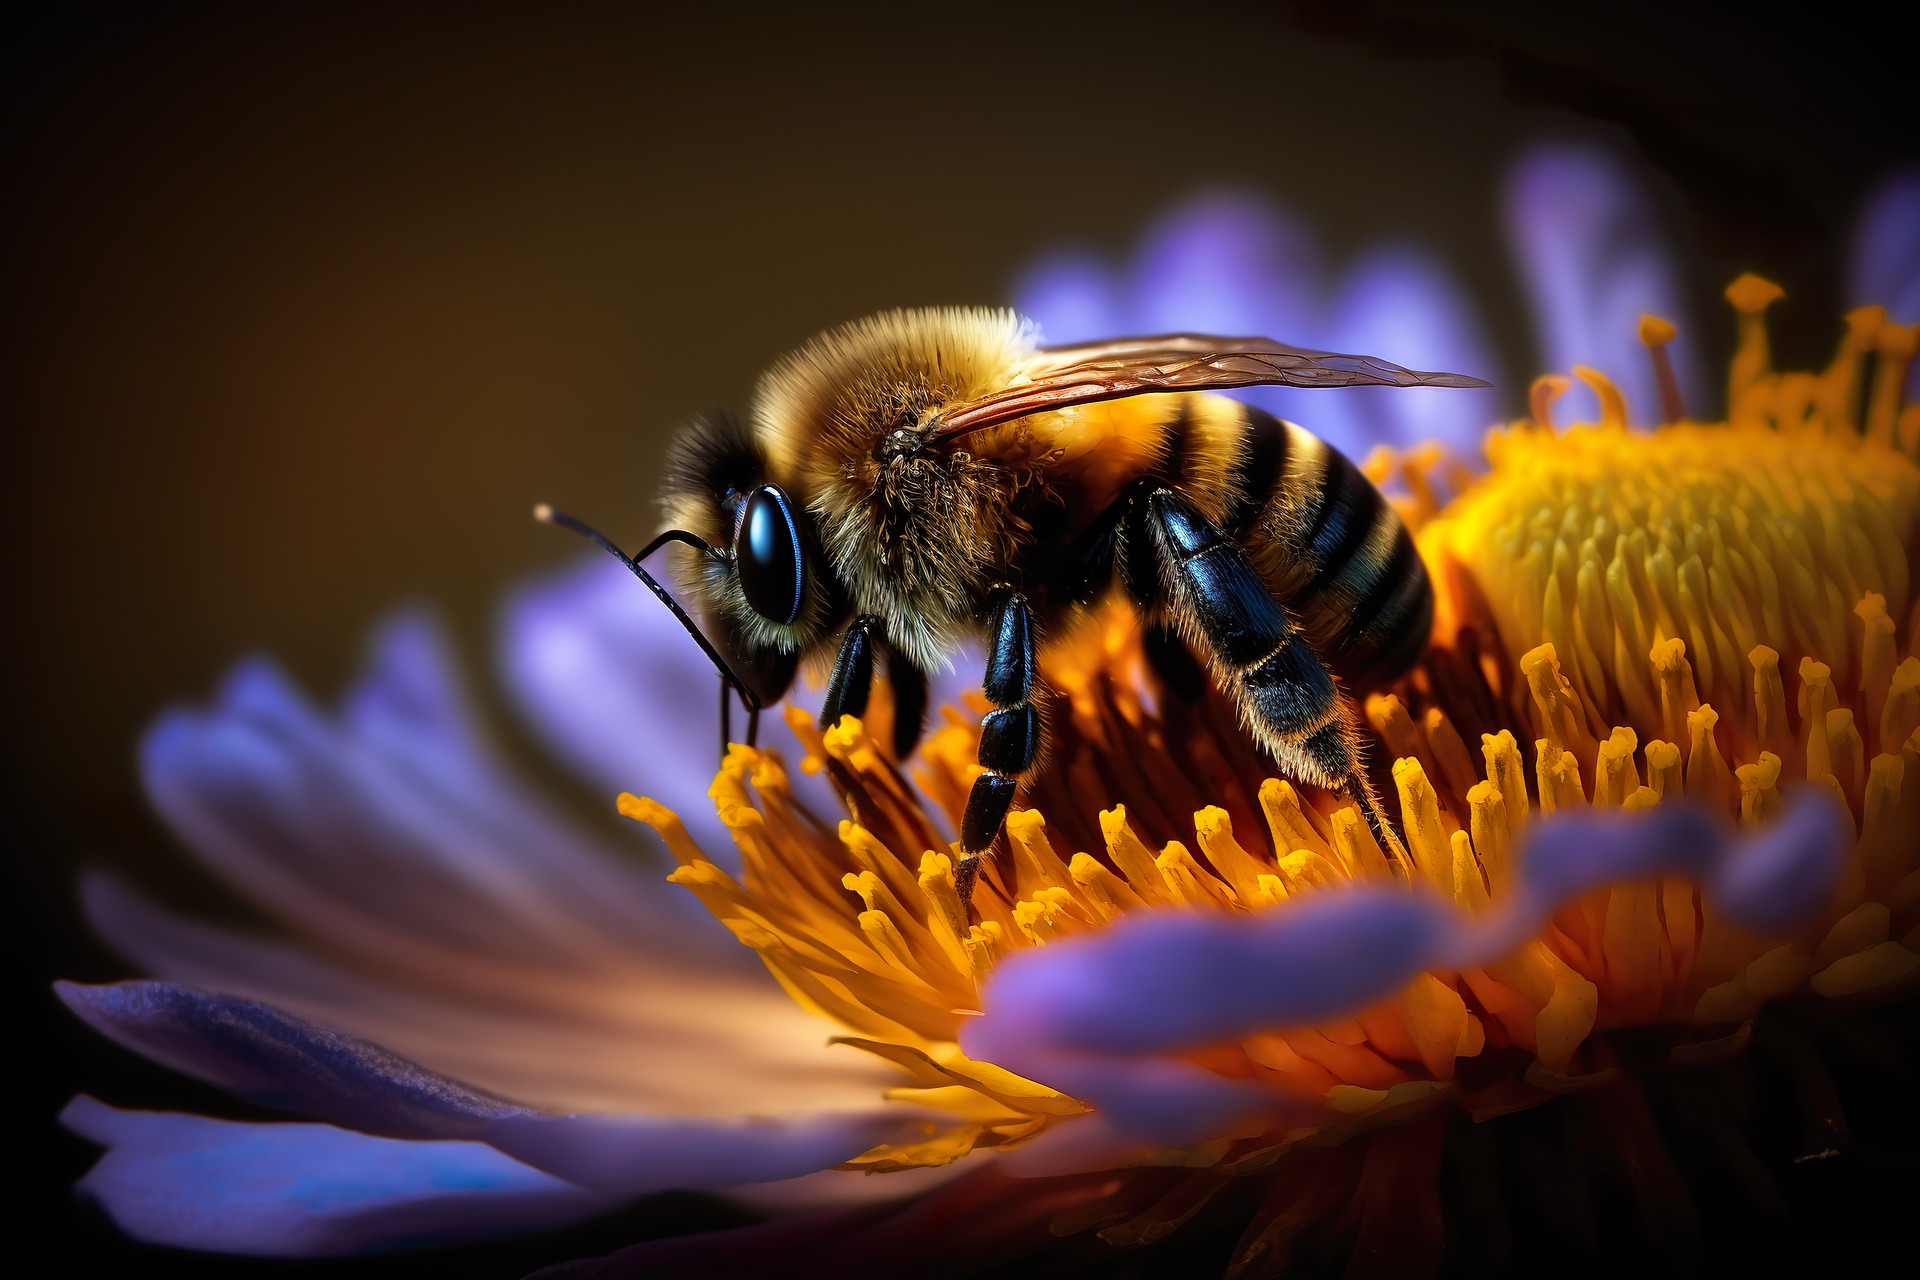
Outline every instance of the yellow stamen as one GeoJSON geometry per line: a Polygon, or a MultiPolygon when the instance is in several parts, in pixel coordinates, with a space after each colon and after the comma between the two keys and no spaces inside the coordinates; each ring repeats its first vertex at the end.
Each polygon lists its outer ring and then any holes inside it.
{"type": "Polygon", "coordinates": [[[1896,442],[1894,426],[1900,405],[1901,388],[1907,368],[1920,344],[1920,323],[1905,325],[1882,322],[1875,337],[1875,350],[1879,355],[1866,415],[1866,429],[1870,438],[1892,447],[1896,442]]]}
{"type": "MultiPolygon", "coordinates": [[[[1474,1079],[1521,1055],[1510,1081],[1467,1104],[1487,1116],[1602,1078],[1592,1037],[1618,1027],[1664,1028],[1676,1063],[1738,1050],[1736,1024],[1781,995],[1859,996],[1920,973],[1920,667],[1908,557],[1920,533],[1920,419],[1898,404],[1900,371],[1919,334],[1856,311],[1832,365],[1814,376],[1774,370],[1763,317],[1780,290],[1749,276],[1728,289],[1740,322],[1728,424],[1684,423],[1664,351],[1674,327],[1648,315],[1639,330],[1661,374],[1661,430],[1627,432],[1628,405],[1604,374],[1575,370],[1600,398],[1599,422],[1556,429],[1550,414],[1568,379],[1537,380],[1527,422],[1488,435],[1489,474],[1469,485],[1429,448],[1369,459],[1381,478],[1399,473],[1413,499],[1403,504],[1438,588],[1436,643],[1406,679],[1363,700],[1371,759],[1387,765],[1417,890],[1443,894],[1467,914],[1497,909],[1516,891],[1534,818],[1593,806],[1631,817],[1683,797],[1746,825],[1771,821],[1787,788],[1809,782],[1839,795],[1859,832],[1847,869],[1816,927],[1763,942],[1729,924],[1691,882],[1671,877],[1598,889],[1565,906],[1542,933],[1482,969],[1422,974],[1394,997],[1319,1026],[1265,1028],[1236,1044],[1194,1048],[1190,1062],[1320,1108],[1313,1122],[1265,1131],[1259,1123],[1141,1163],[1253,1173],[1298,1144],[1329,1144],[1461,1093],[1456,1064],[1496,1047],[1474,1079]]],[[[955,888],[956,848],[945,841],[977,772],[978,708],[946,710],[906,777],[856,718],[819,732],[798,708],[787,709],[809,774],[826,773],[846,803],[847,819],[830,825],[797,804],[776,754],[733,747],[710,795],[742,858],[738,879],[705,858],[675,816],[653,801],[622,795],[619,811],[658,831],[679,865],[670,878],[698,896],[798,1002],[854,1033],[841,1039],[905,1073],[890,1095],[947,1117],[910,1141],[877,1147],[846,1166],[872,1172],[935,1165],[1024,1142],[1085,1112],[1087,1103],[959,1051],[959,1027],[979,1013],[995,968],[1025,949],[1061,944],[1139,912],[1174,910],[1240,915],[1281,910],[1354,880],[1401,884],[1351,798],[1273,778],[1216,695],[1195,706],[1144,696],[1139,628],[1130,608],[1111,601],[1044,653],[1053,739],[1049,766],[1028,782],[967,907],[955,888]]]]}
{"type": "Polygon", "coordinates": [[[1601,371],[1585,366],[1575,365],[1572,371],[1575,377],[1584,382],[1595,392],[1600,404],[1600,425],[1608,429],[1623,430],[1627,424],[1627,408],[1624,397],[1616,385],[1601,371]]]}
{"type": "Polygon", "coordinates": [[[1726,288],[1725,296],[1736,309],[1738,324],[1736,353],[1731,364],[1728,388],[1729,419],[1736,422],[1763,413],[1769,406],[1771,361],[1764,319],[1766,309],[1783,296],[1783,289],[1749,272],[1743,275],[1726,288]]]}
{"type": "Polygon", "coordinates": [[[1555,402],[1563,396],[1570,387],[1570,379],[1558,374],[1546,374],[1535,379],[1529,390],[1529,401],[1532,425],[1538,429],[1551,430],[1553,426],[1551,411],[1555,402]]]}
{"type": "Polygon", "coordinates": [[[1685,416],[1683,399],[1677,378],[1666,347],[1677,335],[1677,329],[1671,322],[1643,312],[1638,325],[1638,337],[1647,348],[1654,367],[1661,405],[1662,422],[1670,424],[1680,422],[1685,416]]]}

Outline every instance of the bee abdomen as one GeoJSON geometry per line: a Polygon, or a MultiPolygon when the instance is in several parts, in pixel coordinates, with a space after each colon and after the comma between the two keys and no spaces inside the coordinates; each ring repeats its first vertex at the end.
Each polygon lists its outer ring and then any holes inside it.
{"type": "Polygon", "coordinates": [[[1350,686],[1373,687],[1400,674],[1417,657],[1432,623],[1432,591],[1426,570],[1404,521],[1352,461],[1308,431],[1244,405],[1242,442],[1228,524],[1274,591],[1292,612],[1318,655],[1350,686]]]}

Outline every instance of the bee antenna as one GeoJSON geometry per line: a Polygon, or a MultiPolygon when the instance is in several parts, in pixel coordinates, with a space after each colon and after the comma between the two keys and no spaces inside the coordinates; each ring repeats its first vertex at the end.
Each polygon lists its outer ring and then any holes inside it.
{"type": "Polygon", "coordinates": [[[645,546],[638,556],[630,557],[614,543],[590,525],[543,502],[532,508],[535,520],[570,530],[593,541],[619,561],[647,587],[671,612],[706,655],[724,682],[736,691],[751,713],[761,710],[761,701],[733,671],[695,622],[665,588],[641,566],[641,562],[667,542],[679,542],[711,555],[719,554],[709,543],[687,531],[670,528],[645,546]]]}

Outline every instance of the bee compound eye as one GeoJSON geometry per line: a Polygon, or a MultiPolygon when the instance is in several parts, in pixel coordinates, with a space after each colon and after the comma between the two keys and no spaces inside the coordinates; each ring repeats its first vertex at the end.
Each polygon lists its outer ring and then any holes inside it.
{"type": "Polygon", "coordinates": [[[765,485],[754,488],[741,508],[734,543],[734,555],[743,593],[754,611],[772,623],[789,626],[799,615],[804,592],[805,570],[799,526],[788,497],[777,487],[765,485]]]}

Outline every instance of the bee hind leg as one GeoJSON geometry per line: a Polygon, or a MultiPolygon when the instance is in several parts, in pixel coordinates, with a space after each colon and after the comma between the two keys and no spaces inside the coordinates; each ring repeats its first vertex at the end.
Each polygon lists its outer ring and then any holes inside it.
{"type": "Polygon", "coordinates": [[[1164,597],[1189,640],[1205,651],[1228,692],[1240,706],[1257,741],[1300,781],[1344,791],[1356,802],[1382,852],[1406,874],[1408,857],[1366,775],[1355,709],[1285,608],[1255,569],[1242,548],[1189,499],[1173,488],[1158,488],[1145,499],[1145,524],[1164,597]]]}
{"type": "Polygon", "coordinates": [[[995,607],[983,691],[994,708],[983,719],[978,761],[986,770],[974,782],[961,823],[962,858],[956,869],[956,883],[963,906],[969,903],[982,856],[990,851],[1003,825],[1021,777],[1030,771],[1040,751],[1042,728],[1035,699],[1038,686],[1032,616],[1025,596],[1008,590],[995,607]]]}

